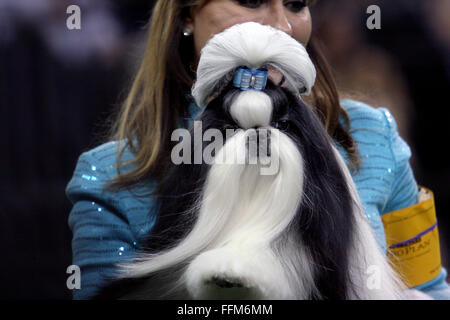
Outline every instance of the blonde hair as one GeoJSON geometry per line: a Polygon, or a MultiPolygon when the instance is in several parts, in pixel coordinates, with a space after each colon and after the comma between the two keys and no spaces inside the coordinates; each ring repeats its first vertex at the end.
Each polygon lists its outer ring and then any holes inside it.
{"type": "MultiPolygon", "coordinates": [[[[171,147],[170,135],[177,127],[182,116],[187,116],[186,111],[190,101],[190,92],[195,76],[192,65],[195,61],[195,52],[192,37],[186,37],[182,35],[185,20],[193,8],[202,6],[209,0],[158,0],[155,6],[151,17],[146,50],[141,64],[128,95],[112,128],[111,138],[118,141],[118,149],[116,163],[118,174],[111,182],[109,188],[115,190],[137,184],[151,178],[162,179],[167,168],[171,147]],[[133,160],[123,163],[122,155],[127,148],[134,154],[133,160]],[[123,165],[133,165],[132,169],[127,172],[120,172],[123,165]]],[[[308,52],[317,70],[316,84],[313,88],[311,102],[329,132],[347,151],[353,164],[357,165],[357,153],[355,145],[346,128],[342,128],[338,121],[339,116],[342,112],[348,121],[345,111],[341,108],[335,84],[327,63],[321,54],[313,35],[307,47],[308,52]]]]}

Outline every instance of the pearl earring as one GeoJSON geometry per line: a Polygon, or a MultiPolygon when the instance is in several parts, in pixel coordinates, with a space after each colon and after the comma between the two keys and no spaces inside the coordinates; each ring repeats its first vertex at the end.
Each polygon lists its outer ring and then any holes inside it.
{"type": "Polygon", "coordinates": [[[191,32],[190,28],[186,27],[183,29],[183,35],[187,37],[188,37],[192,35],[192,30],[191,32]]]}

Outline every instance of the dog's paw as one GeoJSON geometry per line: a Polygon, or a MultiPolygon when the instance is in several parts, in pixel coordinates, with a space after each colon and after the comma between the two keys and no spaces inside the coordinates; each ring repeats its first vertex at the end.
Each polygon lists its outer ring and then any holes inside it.
{"type": "Polygon", "coordinates": [[[225,248],[221,248],[204,252],[195,258],[189,266],[185,274],[186,284],[189,294],[195,299],[274,299],[279,298],[284,294],[284,290],[279,288],[282,276],[282,271],[270,267],[270,262],[260,254],[257,255],[236,249],[225,248]]]}
{"type": "Polygon", "coordinates": [[[201,284],[199,289],[196,294],[196,299],[218,299],[216,300],[225,299],[231,300],[235,299],[237,300],[242,299],[247,300],[258,299],[262,299],[261,294],[256,287],[250,286],[245,285],[241,278],[231,278],[225,275],[219,276],[219,275],[206,280],[201,284]]]}
{"type": "Polygon", "coordinates": [[[248,269],[250,268],[238,253],[225,249],[214,249],[203,253],[196,257],[189,266],[186,272],[186,283],[188,291],[194,299],[258,299],[258,294],[256,288],[257,286],[248,269]]]}

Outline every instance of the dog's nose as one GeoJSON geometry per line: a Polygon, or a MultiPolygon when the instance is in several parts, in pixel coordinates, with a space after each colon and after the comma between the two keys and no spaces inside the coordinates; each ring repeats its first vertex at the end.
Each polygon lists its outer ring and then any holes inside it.
{"type": "Polygon", "coordinates": [[[271,157],[271,145],[270,147],[271,139],[270,141],[271,132],[268,128],[262,127],[258,127],[247,130],[246,148],[248,153],[249,159],[257,159],[263,157],[271,157]]]}

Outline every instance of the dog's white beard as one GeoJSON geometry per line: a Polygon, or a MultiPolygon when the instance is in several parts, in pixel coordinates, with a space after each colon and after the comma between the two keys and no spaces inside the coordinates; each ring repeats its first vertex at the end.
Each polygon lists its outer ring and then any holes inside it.
{"type": "Polygon", "coordinates": [[[198,222],[190,236],[193,245],[208,242],[206,250],[194,259],[187,269],[185,277],[188,290],[194,298],[219,298],[240,295],[249,298],[276,299],[296,299],[306,298],[308,293],[312,290],[313,280],[312,272],[306,252],[302,252],[303,247],[299,245],[299,238],[281,237],[295,216],[302,197],[303,179],[303,160],[293,141],[284,134],[271,127],[271,146],[270,158],[278,162],[278,171],[272,175],[262,175],[264,156],[259,158],[257,164],[230,164],[248,151],[246,141],[249,131],[240,131],[229,139],[216,158],[223,159],[225,163],[215,164],[211,167],[206,184],[198,222]],[[240,284],[243,288],[224,289],[216,286],[217,280],[240,284]],[[276,241],[285,241],[284,246],[276,246],[276,241]]]}
{"type": "MultiPolygon", "coordinates": [[[[202,299],[220,298],[305,299],[314,296],[320,299],[320,294],[314,284],[314,267],[307,251],[301,242],[300,236],[287,229],[296,213],[302,199],[303,185],[303,159],[293,141],[283,133],[271,128],[271,160],[279,158],[279,171],[274,175],[261,175],[261,165],[218,164],[212,167],[207,181],[198,223],[190,236],[197,237],[198,244],[208,240],[209,246],[191,262],[184,277],[188,291],[193,298],[202,299]],[[241,288],[221,288],[215,284],[220,280],[241,284],[241,288]],[[210,238],[205,233],[208,229],[212,233],[210,238]]],[[[339,152],[333,147],[338,162],[345,176],[353,202],[353,209],[351,213],[355,218],[355,232],[349,250],[350,286],[349,299],[399,299],[407,297],[408,293],[377,243],[363,210],[361,202],[350,174],[339,152]]],[[[229,156],[245,152],[245,139],[247,131],[241,131],[229,141],[221,151],[228,154],[223,157],[229,162],[229,156]]]]}
{"type": "Polygon", "coordinates": [[[122,265],[123,274],[130,277],[143,276],[187,261],[191,261],[182,277],[174,284],[174,288],[185,287],[192,298],[226,298],[228,294],[233,294],[232,298],[237,298],[236,294],[241,294],[246,298],[277,299],[306,299],[314,288],[313,273],[309,257],[300,244],[300,235],[286,236],[285,232],[295,216],[302,197],[303,179],[303,160],[294,142],[283,133],[273,128],[266,128],[271,132],[270,137],[271,145],[270,156],[259,155],[255,165],[249,158],[247,141],[251,130],[238,130],[217,153],[215,159],[221,159],[210,168],[201,198],[198,204],[198,216],[191,232],[175,247],[165,252],[154,255],[147,255],[132,264],[122,265]],[[213,284],[212,280],[222,280],[241,284],[243,288],[223,289],[213,284]],[[272,175],[261,174],[267,167],[272,159],[277,162],[277,172],[272,175]],[[242,156],[247,157],[247,162],[241,163],[242,156]]]}

